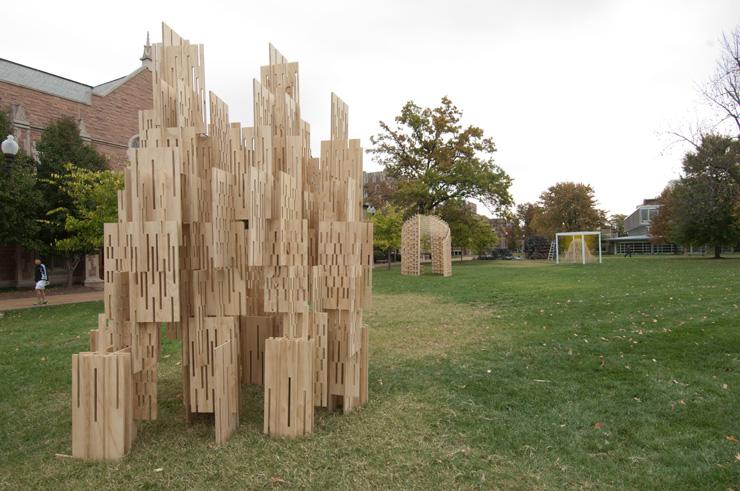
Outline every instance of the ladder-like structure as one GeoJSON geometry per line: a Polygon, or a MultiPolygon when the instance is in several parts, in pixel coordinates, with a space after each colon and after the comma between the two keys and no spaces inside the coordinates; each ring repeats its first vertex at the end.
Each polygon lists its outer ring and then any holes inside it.
{"type": "Polygon", "coordinates": [[[556,250],[556,242],[557,241],[553,240],[551,242],[549,251],[548,256],[548,261],[553,261],[555,260],[556,250]]]}

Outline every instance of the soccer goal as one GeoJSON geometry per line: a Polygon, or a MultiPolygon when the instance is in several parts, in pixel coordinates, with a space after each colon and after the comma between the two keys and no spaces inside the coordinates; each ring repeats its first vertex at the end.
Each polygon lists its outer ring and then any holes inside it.
{"type": "Polygon", "coordinates": [[[565,263],[580,263],[582,264],[602,262],[601,243],[601,232],[578,231],[580,232],[564,232],[556,234],[555,247],[555,254],[556,264],[565,263]]]}

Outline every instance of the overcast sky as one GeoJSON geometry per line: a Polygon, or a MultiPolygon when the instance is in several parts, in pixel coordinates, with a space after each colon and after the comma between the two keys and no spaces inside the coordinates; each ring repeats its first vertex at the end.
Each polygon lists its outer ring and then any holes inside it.
{"type": "MultiPolygon", "coordinates": [[[[269,41],[291,60],[300,62],[302,115],[311,125],[314,156],[319,152],[318,142],[328,137],[331,90],[350,105],[350,133],[368,147],[370,135],[377,133],[379,120],[390,121],[410,98],[424,106],[434,106],[445,94],[464,111],[464,121],[481,127],[497,144],[496,162],[514,178],[513,193],[516,202],[535,201],[541,192],[554,183],[568,180],[591,184],[602,208],[614,213],[630,213],[642,199],[657,196],[668,180],[678,176],[684,147],[672,143],[665,131],[686,127],[701,113],[697,89],[710,76],[719,53],[719,37],[740,23],[740,0],[597,1],[593,0],[555,1],[311,1],[103,2],[54,1],[5,2],[2,8],[1,57],[95,86],[134,71],[148,30],[154,42],[160,40],[163,20],[189,41],[205,44],[206,86],[229,104],[231,120],[251,124],[251,79],[259,77],[259,67],[267,63],[269,41]]],[[[365,170],[375,170],[379,167],[366,155],[365,170]]]]}

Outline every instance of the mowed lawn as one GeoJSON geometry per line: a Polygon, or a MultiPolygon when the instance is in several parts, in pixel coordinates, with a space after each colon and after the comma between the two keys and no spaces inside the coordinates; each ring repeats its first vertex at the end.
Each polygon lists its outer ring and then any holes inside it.
{"type": "Polygon", "coordinates": [[[427,489],[740,489],[740,259],[619,257],[606,259],[604,265],[556,265],[540,262],[481,262],[453,264],[453,277],[401,277],[398,270],[375,270],[375,302],[364,318],[370,329],[370,403],[347,417],[318,410],[314,436],[293,441],[263,437],[260,389],[243,389],[241,426],[226,445],[215,447],[212,425],[207,419],[188,426],[181,417],[179,344],[164,340],[160,376],[160,418],[140,425],[139,436],[129,456],[117,464],[87,463],[55,458],[55,453],[71,453],[70,384],[71,353],[87,349],[87,331],[95,326],[99,303],[10,311],[0,321],[0,488],[189,488],[193,489],[287,487],[326,489],[410,488],[427,489]]]}

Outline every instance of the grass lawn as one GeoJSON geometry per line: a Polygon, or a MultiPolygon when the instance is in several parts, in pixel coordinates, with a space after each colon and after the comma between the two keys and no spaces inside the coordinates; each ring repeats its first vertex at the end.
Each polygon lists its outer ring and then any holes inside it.
{"type": "Polygon", "coordinates": [[[326,488],[677,489],[740,489],[740,259],[608,257],[602,265],[555,265],[537,262],[472,262],[453,265],[453,277],[401,277],[398,270],[375,270],[375,306],[365,314],[370,331],[370,403],[347,417],[318,411],[314,436],[295,440],[273,440],[262,435],[261,390],[244,389],[241,426],[225,446],[215,447],[212,424],[205,420],[188,427],[183,420],[180,401],[179,344],[165,340],[160,372],[160,419],[140,425],[139,436],[130,455],[116,465],[55,459],[54,453],[71,453],[70,385],[71,354],[86,349],[87,335],[103,305],[92,303],[8,312],[0,323],[0,488],[255,488],[272,486],[326,488]]]}

